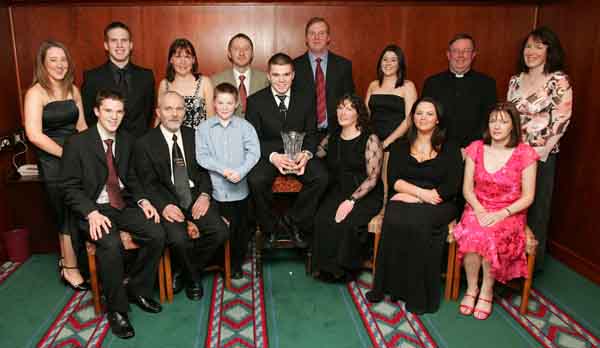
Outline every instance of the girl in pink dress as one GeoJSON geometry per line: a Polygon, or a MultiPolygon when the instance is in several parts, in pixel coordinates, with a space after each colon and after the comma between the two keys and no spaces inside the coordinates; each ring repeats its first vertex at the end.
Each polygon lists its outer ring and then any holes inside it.
{"type": "Polygon", "coordinates": [[[512,103],[500,103],[492,110],[483,139],[472,143],[466,148],[466,155],[463,193],[467,203],[461,220],[452,232],[458,244],[458,257],[462,258],[467,276],[468,287],[460,306],[460,314],[469,315],[473,314],[476,319],[485,320],[491,314],[494,280],[504,283],[513,278],[527,276],[527,262],[525,254],[526,238],[525,234],[526,220],[526,210],[533,201],[535,190],[535,180],[538,156],[535,150],[528,145],[520,142],[521,136],[520,115],[512,103]],[[479,269],[483,267],[483,276],[481,292],[478,287],[479,269]]]}

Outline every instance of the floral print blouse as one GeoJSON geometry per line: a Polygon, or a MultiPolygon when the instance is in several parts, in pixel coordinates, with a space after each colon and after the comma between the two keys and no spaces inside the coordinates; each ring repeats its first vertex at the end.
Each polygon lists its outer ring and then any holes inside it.
{"type": "Polygon", "coordinates": [[[521,86],[523,73],[514,76],[510,79],[507,96],[507,100],[514,103],[521,115],[522,140],[534,148],[540,156],[540,160],[546,161],[550,153],[559,153],[559,141],[565,132],[570,120],[572,112],[572,89],[567,75],[561,71],[553,72],[543,87],[529,95],[524,95],[521,86]]]}

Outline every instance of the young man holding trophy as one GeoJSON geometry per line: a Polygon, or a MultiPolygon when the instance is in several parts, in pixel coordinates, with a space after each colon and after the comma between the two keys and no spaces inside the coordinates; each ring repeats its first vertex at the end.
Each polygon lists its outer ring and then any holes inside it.
{"type": "MultiPolygon", "coordinates": [[[[310,230],[319,199],[327,187],[328,179],[328,172],[321,161],[313,157],[317,147],[316,118],[316,110],[314,98],[303,91],[292,88],[292,82],[294,78],[294,68],[292,59],[287,54],[277,53],[269,59],[267,76],[271,85],[257,92],[247,99],[246,119],[255,127],[260,142],[261,158],[248,176],[249,186],[255,201],[257,220],[270,242],[276,240],[278,228],[287,232],[298,247],[307,247],[303,233],[310,230]],[[294,204],[282,218],[276,219],[271,210],[272,195],[271,186],[277,174],[294,175],[302,182],[303,186],[294,204]],[[290,132],[304,133],[300,152],[296,153],[284,152],[284,137],[290,139],[290,132]]],[[[286,144],[290,148],[294,148],[293,144],[286,144]]]]}

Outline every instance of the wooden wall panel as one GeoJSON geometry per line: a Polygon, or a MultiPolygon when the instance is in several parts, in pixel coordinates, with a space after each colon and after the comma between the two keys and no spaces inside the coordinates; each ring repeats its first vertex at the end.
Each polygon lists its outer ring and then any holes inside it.
{"type": "Polygon", "coordinates": [[[600,79],[600,15],[600,3],[577,0],[570,0],[555,4],[543,6],[540,11],[539,23],[552,28],[558,35],[565,49],[567,57],[567,69],[574,87],[574,110],[571,123],[567,132],[561,143],[554,199],[550,240],[550,249],[553,254],[567,264],[596,282],[600,284],[600,255],[597,250],[600,243],[597,218],[600,207],[600,164],[598,160],[597,145],[600,134],[600,123],[597,118],[600,111],[600,99],[597,95],[597,83],[600,79]]]}
{"type": "MultiPolygon", "coordinates": [[[[19,125],[19,113],[16,77],[15,67],[13,61],[13,53],[9,22],[9,12],[5,2],[0,5],[0,84],[3,88],[0,94],[0,135],[7,135],[12,133],[19,125]]],[[[12,151],[5,150],[0,153],[0,233],[1,233],[13,227],[13,214],[5,183],[6,174],[11,167],[11,163],[12,151]]],[[[6,259],[2,238],[0,236],[0,263],[6,259]]]]}
{"type": "Polygon", "coordinates": [[[110,20],[122,20],[132,28],[134,42],[134,61],[154,70],[158,82],[164,75],[168,46],[175,37],[186,37],[193,42],[198,52],[201,71],[211,74],[229,66],[225,52],[227,40],[234,34],[241,31],[249,34],[255,41],[255,66],[265,69],[268,56],[277,51],[284,51],[295,57],[305,51],[304,28],[307,19],[313,16],[323,16],[330,21],[332,29],[331,49],[353,60],[355,78],[359,93],[363,94],[369,82],[374,79],[376,61],[382,48],[392,42],[399,44],[406,51],[409,77],[420,88],[425,77],[446,68],[445,49],[451,36],[459,31],[472,33],[481,48],[475,67],[497,78],[500,95],[504,94],[509,75],[514,71],[518,43],[523,35],[532,28],[535,6],[510,4],[488,5],[459,5],[383,3],[374,4],[357,3],[345,5],[301,5],[279,4],[188,5],[106,6],[95,5],[20,6],[14,7],[18,57],[21,67],[19,72],[23,80],[23,89],[30,83],[34,54],[41,41],[47,38],[53,38],[64,42],[72,51],[77,69],[77,80],[80,84],[82,70],[101,64],[106,59],[102,46],[102,30],[110,20]]]}

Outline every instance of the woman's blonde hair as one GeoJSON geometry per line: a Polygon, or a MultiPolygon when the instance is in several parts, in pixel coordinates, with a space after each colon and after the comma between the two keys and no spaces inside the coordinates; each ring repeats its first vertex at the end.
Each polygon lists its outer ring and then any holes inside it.
{"type": "Polygon", "coordinates": [[[69,52],[65,45],[57,41],[47,40],[41,44],[36,57],[35,67],[33,75],[33,79],[32,86],[39,82],[41,87],[45,89],[50,96],[60,97],[65,98],[73,92],[74,69],[71,57],[69,52]],[[59,81],[59,90],[62,95],[56,96],[51,86],[48,72],[44,64],[48,49],[55,47],[62,49],[67,59],[68,67],[66,74],[62,81],[59,81]]]}

